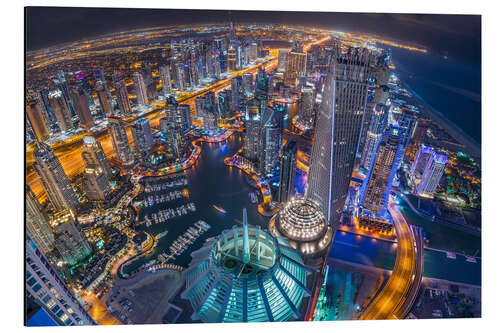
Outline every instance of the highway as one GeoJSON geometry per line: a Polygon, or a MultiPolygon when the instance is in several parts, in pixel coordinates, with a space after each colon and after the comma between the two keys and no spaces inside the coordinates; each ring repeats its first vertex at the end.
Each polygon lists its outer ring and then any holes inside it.
{"type": "Polygon", "coordinates": [[[389,279],[381,291],[369,305],[359,319],[366,320],[397,319],[401,319],[405,317],[414,299],[421,281],[423,255],[422,250],[418,251],[416,240],[414,236],[413,231],[407,223],[396,204],[390,202],[389,207],[390,214],[393,217],[397,240],[397,250],[396,261],[393,270],[389,279]]]}

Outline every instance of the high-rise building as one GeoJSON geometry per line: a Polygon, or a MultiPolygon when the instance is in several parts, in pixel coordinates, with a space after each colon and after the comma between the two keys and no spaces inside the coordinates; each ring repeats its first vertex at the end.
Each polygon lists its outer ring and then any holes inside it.
{"type": "Polygon", "coordinates": [[[247,96],[253,94],[253,74],[251,73],[244,73],[243,76],[242,82],[243,86],[242,87],[244,92],[247,96]]]}
{"type": "Polygon", "coordinates": [[[101,81],[97,81],[96,86],[96,91],[101,108],[101,112],[106,116],[110,116],[114,114],[111,102],[109,98],[109,95],[106,89],[106,86],[101,81]]]}
{"type": "Polygon", "coordinates": [[[317,202],[330,223],[335,229],[339,225],[341,216],[348,192],[349,184],[353,170],[356,151],[361,129],[361,125],[366,104],[369,73],[369,67],[372,57],[370,51],[351,48],[345,53],[338,48],[334,48],[328,76],[322,92],[322,100],[316,124],[306,191],[306,198],[317,202]]]}
{"type": "Polygon", "coordinates": [[[432,147],[424,146],[426,145],[421,145],[418,151],[410,172],[410,178],[415,179],[421,179],[423,174],[426,169],[428,164],[432,161],[436,153],[432,147]]]}
{"type": "Polygon", "coordinates": [[[29,122],[33,130],[37,140],[42,142],[49,138],[50,134],[47,122],[39,104],[34,94],[27,94],[26,99],[26,114],[29,122]]]}
{"type": "Polygon", "coordinates": [[[178,110],[181,116],[182,122],[182,127],[183,131],[188,130],[192,125],[192,118],[191,109],[190,105],[186,104],[181,104],[179,105],[178,106],[178,110]]]}
{"type": "Polygon", "coordinates": [[[29,186],[26,184],[25,192],[26,229],[37,246],[43,253],[48,254],[54,247],[54,235],[47,215],[29,186]]]}
{"type": "Polygon", "coordinates": [[[294,85],[297,79],[301,76],[306,76],[306,63],[307,55],[304,53],[295,52],[291,51],[288,56],[287,65],[284,75],[284,81],[285,85],[294,85]]]}
{"type": "Polygon", "coordinates": [[[262,140],[260,145],[261,149],[260,166],[260,174],[263,176],[270,176],[275,174],[279,159],[279,155],[282,144],[281,128],[280,127],[279,116],[282,114],[268,107],[263,113],[262,125],[261,140],[262,140]]]}
{"type": "Polygon", "coordinates": [[[134,122],[131,126],[131,130],[134,142],[135,153],[141,161],[145,161],[149,153],[153,147],[154,142],[149,122],[146,117],[141,117],[134,122]]]}
{"type": "Polygon", "coordinates": [[[375,104],[371,112],[371,117],[370,121],[369,126],[366,132],[366,138],[364,143],[363,150],[361,157],[360,164],[365,170],[370,170],[371,165],[376,148],[378,142],[387,125],[388,106],[381,104],[375,104]]]}
{"type": "Polygon", "coordinates": [[[164,133],[167,139],[167,143],[172,153],[175,158],[179,158],[183,150],[185,143],[182,134],[182,129],[178,127],[173,124],[165,117],[160,119],[160,129],[162,133],[164,133]]]}
{"type": "Polygon", "coordinates": [[[230,98],[231,98],[229,90],[224,90],[220,92],[219,91],[217,98],[217,113],[219,118],[223,118],[224,119],[229,118],[230,114],[230,98]]]}
{"type": "Polygon", "coordinates": [[[26,256],[26,263],[25,267],[26,273],[26,297],[31,299],[47,310],[46,312],[59,324],[71,326],[78,325],[95,325],[94,321],[89,315],[60,276],[33,239],[28,231],[26,234],[26,242],[25,246],[26,256]]]}
{"type": "Polygon", "coordinates": [[[416,185],[416,189],[415,193],[419,195],[433,195],[435,192],[447,165],[447,159],[446,155],[436,153],[427,165],[424,171],[420,182],[416,185]]]}
{"type": "Polygon", "coordinates": [[[101,168],[108,178],[111,178],[113,174],[107,158],[105,154],[99,141],[98,141],[92,136],[84,136],[82,142],[83,140],[83,147],[82,158],[84,161],[85,165],[90,165],[101,168]]]}
{"type": "Polygon", "coordinates": [[[231,107],[233,114],[241,112],[240,111],[240,103],[242,87],[243,85],[241,76],[236,76],[231,79],[231,93],[232,97],[231,102],[231,107]]]}
{"type": "Polygon", "coordinates": [[[415,116],[411,114],[402,111],[399,107],[395,107],[391,106],[389,114],[388,121],[390,124],[394,124],[400,127],[402,131],[403,139],[403,145],[406,151],[410,141],[413,136],[416,129],[417,124],[417,120],[415,116]]]}
{"type": "Polygon", "coordinates": [[[301,88],[301,94],[299,114],[299,119],[301,123],[309,128],[312,128],[314,121],[314,114],[315,94],[316,96],[314,87],[306,86],[301,88]]]}
{"type": "Polygon", "coordinates": [[[128,165],[132,164],[134,160],[130,147],[126,132],[125,127],[124,121],[118,117],[110,116],[112,117],[108,117],[108,129],[111,136],[114,150],[117,157],[123,164],[128,165]]]}
{"type": "Polygon", "coordinates": [[[227,55],[228,70],[231,71],[235,71],[236,69],[236,52],[232,45],[230,45],[227,55]]]}
{"type": "Polygon", "coordinates": [[[72,266],[87,258],[92,252],[92,250],[85,236],[78,230],[75,219],[75,215],[69,210],[64,210],[54,214],[51,220],[51,224],[54,229],[55,239],[55,246],[64,261],[67,265],[72,266]]]}
{"type": "Polygon", "coordinates": [[[142,66],[141,77],[142,75],[143,80],[146,90],[146,100],[148,101],[147,105],[149,101],[153,101],[157,98],[157,94],[156,85],[152,75],[152,70],[149,64],[147,63],[143,63],[142,66]]]}
{"type": "Polygon", "coordinates": [[[127,115],[131,113],[132,111],[128,97],[128,93],[126,84],[125,80],[122,75],[120,71],[114,71],[113,76],[113,80],[115,88],[115,92],[119,109],[122,114],[127,115]]]}
{"type": "Polygon", "coordinates": [[[260,157],[259,154],[260,150],[261,124],[261,120],[257,106],[248,106],[245,119],[245,132],[243,140],[243,148],[242,155],[249,160],[253,162],[258,162],[260,157]]]}
{"type": "Polygon", "coordinates": [[[53,110],[55,115],[60,129],[65,132],[74,129],[72,119],[68,105],[65,98],[60,90],[54,90],[49,93],[48,97],[53,110]]]}
{"type": "Polygon", "coordinates": [[[33,156],[35,161],[33,167],[39,176],[48,198],[54,209],[57,211],[69,209],[75,212],[78,206],[78,200],[66,174],[65,173],[59,161],[50,147],[46,143],[37,142],[34,148],[33,156]]]}
{"type": "Polygon", "coordinates": [[[287,142],[283,149],[283,151],[280,162],[280,180],[278,194],[278,201],[282,203],[286,203],[293,196],[296,172],[297,146],[295,141],[292,140],[287,142]]]}
{"type": "Polygon", "coordinates": [[[393,181],[397,168],[398,156],[403,153],[402,138],[401,131],[398,127],[391,126],[389,131],[384,132],[377,146],[373,162],[368,174],[363,183],[361,190],[360,201],[364,209],[369,211],[378,216],[382,217],[386,215],[389,196],[392,186],[393,181]]]}
{"type": "Polygon", "coordinates": [[[207,241],[202,248],[192,253],[193,260],[189,268],[183,272],[187,288],[181,293],[181,298],[189,300],[194,310],[192,319],[209,323],[222,322],[260,322],[296,320],[302,320],[305,315],[298,310],[303,308],[303,304],[307,302],[305,296],[311,295],[311,290],[306,286],[308,273],[311,269],[305,266],[299,253],[292,248],[284,238],[277,239],[265,230],[261,230],[260,226],[248,227],[246,210],[244,210],[242,227],[226,230],[220,235],[207,241]]]}
{"type": "Polygon", "coordinates": [[[143,76],[141,73],[136,72],[133,74],[134,86],[137,98],[137,103],[140,105],[144,105],[149,104],[148,94],[146,85],[145,84],[143,76]]]}
{"type": "Polygon", "coordinates": [[[164,95],[171,94],[172,92],[171,78],[170,71],[170,66],[167,64],[160,67],[160,75],[162,82],[162,91],[164,95]]]}
{"type": "Polygon", "coordinates": [[[283,73],[284,73],[287,68],[288,57],[289,55],[289,50],[287,49],[279,49],[278,52],[278,64],[277,71],[283,73]]]}
{"type": "Polygon", "coordinates": [[[80,125],[84,130],[88,130],[95,125],[94,121],[92,117],[88,102],[88,98],[85,91],[81,87],[71,91],[76,112],[80,120],[80,125]]]}
{"type": "Polygon", "coordinates": [[[256,42],[252,42],[250,45],[250,61],[255,61],[257,59],[258,55],[258,46],[256,42]]]}
{"type": "Polygon", "coordinates": [[[54,86],[57,88],[55,89],[61,91],[63,97],[67,106],[70,117],[72,117],[76,116],[76,111],[74,107],[72,99],[70,93],[70,89],[66,79],[66,75],[65,75],[64,71],[61,71],[59,75],[56,76],[57,78],[53,80],[54,86]]]}

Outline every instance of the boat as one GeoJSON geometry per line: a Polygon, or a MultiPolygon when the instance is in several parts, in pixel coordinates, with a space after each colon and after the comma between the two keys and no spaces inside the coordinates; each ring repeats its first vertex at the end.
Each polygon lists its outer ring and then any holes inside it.
{"type": "Polygon", "coordinates": [[[223,214],[226,214],[226,211],[222,208],[218,206],[214,205],[213,204],[213,208],[214,208],[218,211],[223,214]]]}

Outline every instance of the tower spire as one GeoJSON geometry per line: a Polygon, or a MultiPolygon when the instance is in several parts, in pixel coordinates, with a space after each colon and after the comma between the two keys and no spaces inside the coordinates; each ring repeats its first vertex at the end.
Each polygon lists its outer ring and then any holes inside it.
{"type": "Polygon", "coordinates": [[[249,239],[248,230],[247,217],[247,213],[246,208],[243,208],[243,261],[245,264],[249,262],[250,257],[249,248],[249,239]]]}

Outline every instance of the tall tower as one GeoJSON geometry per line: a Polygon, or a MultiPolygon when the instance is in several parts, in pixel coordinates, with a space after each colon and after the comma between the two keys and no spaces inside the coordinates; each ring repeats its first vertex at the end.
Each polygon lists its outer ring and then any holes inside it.
{"type": "Polygon", "coordinates": [[[89,108],[88,99],[86,93],[83,88],[79,87],[80,88],[72,90],[73,99],[75,106],[76,112],[80,120],[80,125],[84,130],[88,130],[95,125],[89,108]]]}
{"type": "Polygon", "coordinates": [[[427,167],[427,165],[431,162],[435,155],[435,151],[432,147],[428,147],[424,145],[421,145],[418,151],[410,172],[410,176],[413,180],[416,178],[421,179],[424,172],[427,167]]]}
{"type": "Polygon", "coordinates": [[[261,120],[257,106],[248,106],[247,109],[247,113],[245,121],[245,132],[243,142],[243,150],[242,152],[243,156],[253,162],[258,162],[259,158],[261,125],[261,120]]]}
{"type": "Polygon", "coordinates": [[[61,91],[59,90],[55,90],[50,92],[48,96],[59,126],[61,130],[65,132],[73,129],[74,127],[72,121],[72,119],[68,105],[61,91]]]}
{"type": "Polygon", "coordinates": [[[26,271],[26,297],[31,299],[48,309],[47,313],[59,323],[70,326],[77,325],[94,325],[95,323],[69,288],[53,266],[36,243],[28,230],[26,234],[26,242],[25,246],[26,256],[26,263],[25,267],[26,271]]]}
{"type": "Polygon", "coordinates": [[[106,87],[104,83],[100,81],[97,81],[96,86],[96,91],[98,98],[102,113],[106,116],[110,116],[114,114],[113,110],[106,87]]]}
{"type": "Polygon", "coordinates": [[[231,71],[235,71],[236,69],[236,52],[233,46],[234,45],[230,45],[228,51],[228,70],[231,71]]]}
{"type": "Polygon", "coordinates": [[[73,266],[89,256],[93,252],[86,238],[77,228],[75,220],[75,216],[70,210],[64,210],[54,214],[51,223],[54,229],[55,239],[55,245],[62,258],[69,266],[73,266]]]}
{"type": "Polygon", "coordinates": [[[301,96],[299,114],[299,119],[302,124],[309,128],[312,128],[314,121],[314,114],[315,94],[316,96],[314,87],[307,86],[301,88],[301,96]]]}
{"type": "Polygon", "coordinates": [[[128,97],[128,93],[125,80],[122,75],[119,71],[114,71],[113,76],[113,80],[115,88],[115,92],[119,108],[122,114],[127,115],[132,112],[129,101],[128,97]]]}
{"type": "Polygon", "coordinates": [[[164,95],[171,94],[172,90],[171,79],[170,70],[170,66],[167,64],[160,67],[160,74],[162,82],[162,91],[164,95]]]}
{"type": "Polygon", "coordinates": [[[67,209],[76,212],[78,205],[78,200],[66,174],[65,173],[59,161],[50,147],[46,143],[37,142],[35,146],[33,155],[35,162],[33,166],[40,178],[49,200],[56,211],[67,209]]]}
{"type": "Polygon", "coordinates": [[[121,118],[112,116],[113,117],[108,117],[108,129],[110,133],[114,150],[117,157],[123,164],[128,165],[132,164],[134,159],[133,158],[129,143],[126,132],[124,122],[121,118]]]}
{"type": "Polygon", "coordinates": [[[446,155],[439,154],[435,154],[431,160],[430,160],[425,169],[420,182],[416,187],[416,193],[420,195],[432,195],[434,194],[447,165],[447,159],[446,155]]]}
{"type": "Polygon", "coordinates": [[[278,117],[281,115],[279,112],[267,107],[263,113],[262,125],[261,140],[260,174],[263,176],[272,175],[275,173],[276,168],[282,143],[281,129],[278,117]]]}
{"type": "Polygon", "coordinates": [[[52,229],[49,222],[48,216],[41,206],[39,202],[29,186],[27,184],[25,188],[26,201],[25,199],[26,224],[26,228],[40,250],[44,253],[48,253],[54,248],[54,237],[52,229]]]}
{"type": "Polygon", "coordinates": [[[402,143],[402,138],[401,131],[398,127],[391,126],[389,131],[384,132],[379,142],[371,164],[370,170],[361,188],[361,194],[360,201],[365,209],[370,211],[374,214],[381,217],[385,216],[390,192],[392,188],[392,184],[397,167],[397,163],[404,150],[402,143]]]}
{"type": "Polygon", "coordinates": [[[292,195],[294,190],[294,186],[296,171],[297,145],[295,141],[288,141],[284,147],[280,163],[280,179],[278,195],[278,201],[282,203],[286,203],[290,199],[292,195]]]}
{"type": "Polygon", "coordinates": [[[153,138],[149,122],[146,117],[141,117],[134,122],[131,126],[131,130],[134,142],[134,146],[136,154],[141,161],[145,161],[146,158],[153,146],[153,138]]]}
{"type": "Polygon", "coordinates": [[[137,99],[137,103],[140,105],[145,105],[149,103],[148,97],[147,88],[144,81],[143,74],[137,72],[133,74],[134,85],[136,93],[137,99]]]}
{"type": "Polygon", "coordinates": [[[101,168],[108,178],[112,177],[112,171],[107,158],[105,154],[99,141],[98,141],[92,136],[85,136],[83,139],[83,147],[82,158],[86,165],[90,165],[97,166],[101,168]]]}
{"type": "Polygon", "coordinates": [[[36,99],[35,93],[31,94],[27,94],[26,99],[26,113],[28,120],[32,127],[35,134],[37,140],[42,142],[46,140],[50,135],[47,123],[41,109],[39,104],[36,99]]]}
{"type": "Polygon", "coordinates": [[[350,48],[344,53],[338,46],[333,52],[332,61],[322,95],[323,99],[319,111],[312,149],[310,166],[307,184],[306,197],[318,203],[330,224],[335,229],[339,225],[341,216],[346,199],[352,172],[366,104],[369,73],[369,66],[372,55],[366,50],[350,48]]]}
{"type": "Polygon", "coordinates": [[[366,133],[366,137],[360,162],[360,166],[361,166],[366,170],[370,170],[372,160],[375,153],[376,147],[384,130],[385,130],[387,123],[388,107],[382,104],[376,104],[373,108],[371,115],[371,119],[366,133]]]}

